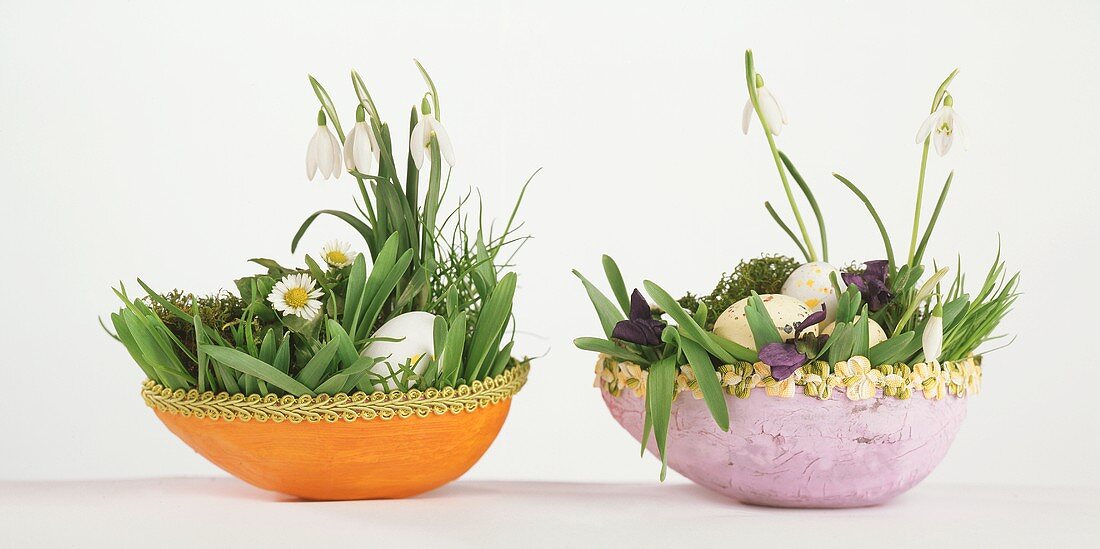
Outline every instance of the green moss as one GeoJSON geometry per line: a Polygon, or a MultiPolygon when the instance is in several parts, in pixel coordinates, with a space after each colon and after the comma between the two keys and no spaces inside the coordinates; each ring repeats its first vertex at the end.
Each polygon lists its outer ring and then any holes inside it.
{"type": "Polygon", "coordinates": [[[762,294],[770,294],[779,293],[783,284],[789,276],[802,263],[789,256],[764,254],[761,257],[742,261],[729,273],[723,273],[716,287],[709,295],[699,296],[689,293],[679,300],[680,305],[691,311],[695,311],[700,303],[705,303],[710,313],[706,329],[712,329],[714,319],[732,304],[750,295],[752,291],[762,294]]]}
{"type": "MultiPolygon", "coordinates": [[[[224,290],[212,295],[199,296],[176,289],[162,296],[169,302],[186,312],[197,312],[204,325],[215,328],[229,341],[234,341],[231,328],[241,322],[245,312],[246,303],[235,295],[224,290]]],[[[195,334],[193,322],[188,322],[172,314],[155,301],[145,297],[146,303],[177,338],[189,349],[195,349],[195,334]]],[[[197,373],[197,365],[180,350],[176,349],[177,355],[191,374],[197,373]]],[[[255,335],[261,333],[258,323],[254,328],[255,335]]]]}

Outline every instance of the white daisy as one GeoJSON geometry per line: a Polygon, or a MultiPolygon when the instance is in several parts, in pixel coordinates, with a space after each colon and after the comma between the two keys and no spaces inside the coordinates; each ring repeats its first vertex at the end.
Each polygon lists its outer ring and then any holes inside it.
{"type": "Polygon", "coordinates": [[[316,282],[308,274],[292,274],[286,276],[276,284],[268,298],[274,308],[284,314],[296,315],[306,320],[312,320],[320,310],[321,306],[319,299],[323,293],[320,289],[316,287],[316,282]]]}
{"type": "Polygon", "coordinates": [[[323,245],[321,255],[324,261],[333,267],[340,268],[353,264],[354,256],[351,250],[349,243],[338,241],[340,240],[333,240],[323,245]]]}

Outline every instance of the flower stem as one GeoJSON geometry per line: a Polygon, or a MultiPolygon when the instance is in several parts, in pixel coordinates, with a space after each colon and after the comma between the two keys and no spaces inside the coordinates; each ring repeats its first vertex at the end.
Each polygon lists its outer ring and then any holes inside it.
{"type": "Polygon", "coordinates": [[[927,137],[924,142],[918,184],[915,210],[910,249],[907,263],[911,266],[914,260],[917,243],[917,235],[919,228],[926,170],[931,138],[927,137]]]}
{"type": "Polygon", "coordinates": [[[817,262],[817,253],[811,240],[789,184],[784,166],[775,143],[771,129],[760,108],[757,91],[757,85],[758,75],[755,70],[752,51],[747,49],[745,54],[746,76],[750,100],[763,129],[787,197],[800,230],[804,242],[807,247],[809,262],[817,262]]]}
{"type": "MultiPolygon", "coordinates": [[[[918,192],[916,202],[910,249],[907,264],[912,266],[915,256],[917,244],[917,234],[919,230],[920,217],[925,177],[929,150],[931,142],[931,133],[924,141],[920,171],[918,183],[918,192]]],[[[935,93],[930,112],[931,115],[936,112],[943,100],[947,87],[953,79],[958,74],[959,69],[955,68],[941,84],[935,93]]]]}
{"type": "Polygon", "coordinates": [[[754,106],[765,130],[765,134],[775,163],[780,175],[783,187],[791,207],[807,249],[809,262],[816,262],[818,258],[813,242],[809,236],[806,226],[801,215],[796,201],[787,178],[786,173],[772,134],[754,100],[754,106]]]}

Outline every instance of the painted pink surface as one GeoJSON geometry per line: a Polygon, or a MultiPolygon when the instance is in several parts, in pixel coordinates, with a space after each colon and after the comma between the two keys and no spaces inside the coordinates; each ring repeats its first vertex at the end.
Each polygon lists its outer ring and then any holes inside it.
{"type": "MultiPolygon", "coordinates": [[[[755,389],[747,400],[726,395],[730,418],[730,432],[723,432],[715,423],[703,401],[694,399],[690,393],[681,393],[673,403],[667,449],[669,467],[696,483],[745,503],[770,506],[839,508],[876,505],[906,491],[926,477],[941,462],[966,414],[965,399],[949,396],[942,400],[927,400],[918,394],[907,400],[879,396],[865,401],[852,401],[840,390],[824,401],[797,393],[793,398],[770,397],[761,389],[755,389]]],[[[638,440],[642,437],[645,400],[626,390],[617,398],[602,390],[604,400],[615,419],[638,440]]],[[[656,455],[656,445],[651,436],[648,450],[656,455]]]]}

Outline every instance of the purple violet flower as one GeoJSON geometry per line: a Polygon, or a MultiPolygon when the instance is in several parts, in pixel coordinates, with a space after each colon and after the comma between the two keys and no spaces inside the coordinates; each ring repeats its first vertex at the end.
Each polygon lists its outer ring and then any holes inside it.
{"type": "Polygon", "coordinates": [[[842,273],[842,278],[845,284],[854,285],[860,291],[863,301],[868,304],[869,309],[872,313],[880,310],[892,301],[894,296],[889,290],[887,284],[887,278],[888,260],[874,260],[865,262],[865,270],[861,273],[842,273]]]}
{"type": "Polygon", "coordinates": [[[613,329],[612,337],[616,339],[645,346],[656,346],[662,342],[661,335],[667,323],[653,318],[650,306],[639,290],[635,289],[632,294],[629,319],[618,322],[613,329]]]}
{"type": "MultiPolygon", "coordinates": [[[[802,331],[824,321],[826,317],[826,308],[823,303],[820,310],[813,313],[795,325],[794,337],[790,342],[778,343],[768,343],[761,348],[758,354],[760,361],[768,365],[771,370],[772,377],[778,381],[782,381],[791,375],[808,361],[807,355],[800,351],[797,344],[802,331]]],[[[819,337],[818,342],[822,343],[828,339],[828,335],[819,337]]]]}

